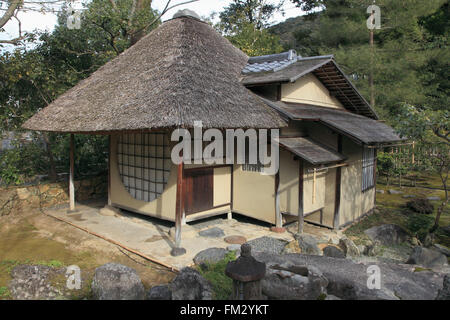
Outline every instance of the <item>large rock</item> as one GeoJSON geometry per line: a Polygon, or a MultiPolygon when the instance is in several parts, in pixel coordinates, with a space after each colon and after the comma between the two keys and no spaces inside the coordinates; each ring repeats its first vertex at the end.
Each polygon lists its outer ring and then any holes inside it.
{"type": "Polygon", "coordinates": [[[328,281],[326,289],[327,295],[332,295],[342,299],[354,299],[367,300],[382,299],[429,300],[433,299],[437,296],[438,290],[442,288],[443,273],[428,271],[414,272],[414,269],[407,265],[390,263],[376,263],[380,270],[381,280],[381,289],[368,289],[367,282],[369,276],[368,267],[374,263],[363,262],[357,263],[349,259],[339,259],[322,256],[298,254],[288,254],[280,255],[261,252],[253,254],[258,261],[264,262],[268,265],[287,265],[304,266],[309,270],[313,267],[317,268],[328,281]]]}
{"type": "Polygon", "coordinates": [[[347,236],[342,236],[339,241],[339,246],[342,250],[344,252],[345,256],[357,257],[360,256],[360,253],[358,248],[353,241],[346,237],[347,236]]]}
{"type": "Polygon", "coordinates": [[[189,267],[184,267],[180,272],[170,284],[169,288],[172,293],[172,300],[212,300],[212,288],[209,282],[201,276],[199,272],[189,267]]]}
{"type": "Polygon", "coordinates": [[[415,264],[431,268],[435,267],[439,267],[447,265],[447,257],[438,251],[419,246],[416,246],[408,259],[407,264],[415,264]]]}
{"type": "Polygon", "coordinates": [[[92,283],[92,291],[94,299],[101,300],[144,300],[145,296],[144,286],[136,271],[133,269],[123,265],[115,263],[108,263],[97,268],[95,271],[92,283]]]}
{"type": "Polygon", "coordinates": [[[172,300],[172,293],[170,290],[168,285],[160,285],[152,287],[148,292],[147,295],[147,300],[172,300]]]}
{"type": "Polygon", "coordinates": [[[433,247],[433,249],[438,251],[448,257],[450,257],[450,249],[442,245],[438,244],[434,244],[433,247]]]}
{"type": "Polygon", "coordinates": [[[196,265],[199,265],[203,263],[216,263],[224,259],[227,252],[227,250],[223,248],[209,248],[199,252],[194,258],[193,260],[196,265]]]}
{"type": "Polygon", "coordinates": [[[344,258],[346,257],[343,251],[334,246],[328,246],[323,249],[323,255],[328,257],[339,258],[344,258]]]}
{"type": "Polygon", "coordinates": [[[296,239],[301,250],[301,253],[305,254],[316,255],[320,255],[321,251],[319,247],[318,248],[318,243],[316,239],[313,236],[305,234],[300,234],[302,235],[296,235],[296,239]]]}
{"type": "Polygon", "coordinates": [[[383,245],[388,246],[397,245],[402,243],[408,240],[408,233],[404,229],[397,225],[393,224],[383,224],[385,225],[375,226],[363,232],[373,241],[379,241],[383,245]]]}
{"type": "Polygon", "coordinates": [[[450,275],[446,274],[443,280],[443,288],[439,290],[436,300],[450,300],[450,275]]]}
{"type": "Polygon", "coordinates": [[[313,266],[307,267],[300,265],[295,265],[287,263],[281,264],[274,263],[267,265],[266,274],[261,283],[263,294],[270,299],[289,300],[316,300],[322,295],[326,294],[326,288],[328,284],[327,279],[323,276],[322,272],[313,266]]]}
{"type": "Polygon", "coordinates": [[[9,288],[12,298],[19,300],[43,300],[56,299],[62,297],[63,293],[60,289],[56,288],[52,285],[52,277],[65,274],[65,268],[58,269],[54,269],[50,267],[41,265],[17,265],[11,272],[12,280],[10,281],[9,288]]]}

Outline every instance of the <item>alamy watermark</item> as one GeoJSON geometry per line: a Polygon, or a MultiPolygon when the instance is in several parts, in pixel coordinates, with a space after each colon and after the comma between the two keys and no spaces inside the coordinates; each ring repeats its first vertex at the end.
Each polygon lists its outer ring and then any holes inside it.
{"type": "Polygon", "coordinates": [[[376,265],[370,265],[367,269],[368,278],[367,281],[367,288],[372,290],[373,289],[381,289],[381,272],[380,268],[376,265]]]}
{"type": "MultiPolygon", "coordinates": [[[[81,29],[81,10],[73,8],[71,3],[69,3],[67,11],[68,15],[66,22],[67,28],[71,30],[77,29],[81,29]]],[[[70,0],[68,1],[72,1],[74,0],[70,0]]]]}
{"type": "Polygon", "coordinates": [[[211,165],[215,164],[219,165],[224,164],[240,164],[261,165],[261,174],[268,175],[273,175],[277,173],[279,168],[279,129],[270,129],[270,137],[268,129],[248,129],[244,131],[243,129],[225,129],[225,139],[221,130],[213,128],[203,131],[202,121],[194,121],[193,138],[190,131],[186,129],[178,129],[174,130],[171,136],[171,141],[178,142],[172,149],[171,157],[173,164],[179,164],[183,162],[186,164],[207,164],[211,165]],[[270,145],[270,155],[268,152],[268,145],[270,145]],[[204,142],[210,143],[204,147],[204,142]]]}
{"type": "Polygon", "coordinates": [[[369,30],[380,29],[381,29],[381,10],[379,6],[375,5],[370,5],[367,9],[367,13],[371,14],[367,20],[367,27],[369,30]]]}
{"type": "Polygon", "coordinates": [[[66,276],[67,280],[66,283],[66,287],[71,290],[80,290],[81,288],[81,270],[79,266],[75,265],[72,265],[66,268],[66,276]]]}

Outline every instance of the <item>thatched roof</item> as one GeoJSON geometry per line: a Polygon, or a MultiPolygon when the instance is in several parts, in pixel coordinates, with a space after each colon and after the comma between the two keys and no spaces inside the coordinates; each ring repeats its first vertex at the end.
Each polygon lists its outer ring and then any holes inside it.
{"type": "Polygon", "coordinates": [[[360,143],[371,145],[391,143],[406,140],[397,135],[393,128],[379,121],[375,120],[343,110],[329,108],[311,105],[289,103],[278,101],[275,102],[264,99],[265,102],[276,110],[287,120],[303,120],[316,121],[321,123],[335,131],[336,131],[355,140],[360,143]]]}
{"type": "Polygon", "coordinates": [[[354,113],[377,119],[377,114],[339,67],[335,61],[333,55],[311,57],[289,56],[290,51],[283,54],[273,55],[258,57],[259,59],[252,58],[244,69],[242,74],[241,81],[246,86],[250,86],[279,83],[291,83],[308,74],[311,73],[319,79],[329,91],[331,95],[337,98],[346,108],[354,113]]]}
{"type": "Polygon", "coordinates": [[[302,137],[287,137],[285,138],[279,138],[279,144],[287,150],[314,165],[318,165],[330,163],[339,162],[347,158],[339,153],[315,141],[310,138],[302,137]]]}
{"type": "Polygon", "coordinates": [[[119,131],[150,130],[179,127],[193,127],[194,121],[202,121],[205,128],[278,128],[286,125],[279,115],[258,97],[240,83],[239,77],[242,70],[248,61],[248,57],[215,31],[211,26],[194,18],[184,16],[166,22],[120,55],[100,68],[89,77],[76,85],[26,122],[23,127],[31,130],[82,133],[105,133],[119,131]]]}

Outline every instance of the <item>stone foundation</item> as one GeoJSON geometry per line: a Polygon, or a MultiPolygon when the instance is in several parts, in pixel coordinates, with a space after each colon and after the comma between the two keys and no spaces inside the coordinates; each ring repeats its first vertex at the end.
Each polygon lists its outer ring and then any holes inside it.
{"type": "MultiPolygon", "coordinates": [[[[46,183],[38,185],[0,188],[0,216],[19,213],[25,210],[36,209],[42,207],[49,207],[66,203],[69,201],[68,188],[68,182],[59,182],[55,183],[46,183]]],[[[76,201],[84,201],[90,199],[98,199],[107,197],[107,176],[101,176],[82,180],[74,182],[76,201]]]]}

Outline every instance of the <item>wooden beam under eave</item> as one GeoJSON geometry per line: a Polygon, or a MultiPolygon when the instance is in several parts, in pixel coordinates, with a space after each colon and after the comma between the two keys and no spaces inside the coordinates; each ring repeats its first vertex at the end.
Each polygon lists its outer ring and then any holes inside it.
{"type": "Polygon", "coordinates": [[[171,251],[171,256],[178,256],[182,255],[186,253],[185,249],[181,247],[181,235],[182,221],[184,210],[184,179],[184,164],[182,161],[177,168],[177,188],[176,195],[175,230],[175,244],[171,251]]]}
{"type": "Polygon", "coordinates": [[[69,181],[69,208],[68,213],[74,212],[76,211],[75,204],[75,198],[74,177],[74,157],[75,147],[74,134],[70,134],[70,160],[69,181]]]}

